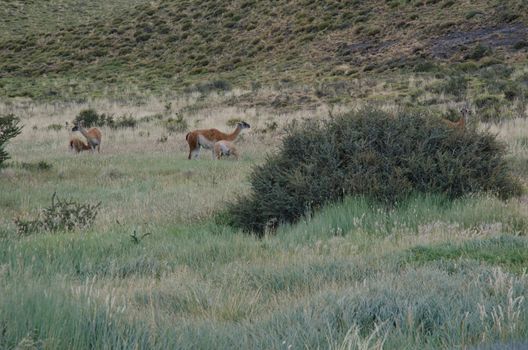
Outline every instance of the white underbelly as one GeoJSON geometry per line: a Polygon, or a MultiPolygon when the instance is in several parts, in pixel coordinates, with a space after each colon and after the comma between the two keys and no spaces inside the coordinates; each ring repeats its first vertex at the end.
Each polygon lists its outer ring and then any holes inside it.
{"type": "Polygon", "coordinates": [[[203,136],[201,135],[199,135],[198,138],[198,142],[201,146],[205,148],[212,149],[214,146],[214,142],[209,140],[203,136]]]}

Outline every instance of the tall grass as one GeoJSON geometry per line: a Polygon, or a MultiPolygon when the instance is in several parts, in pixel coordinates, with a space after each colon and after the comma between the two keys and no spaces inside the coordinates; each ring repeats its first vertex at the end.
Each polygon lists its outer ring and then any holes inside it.
{"type": "MultiPolygon", "coordinates": [[[[362,198],[348,197],[293,225],[287,225],[260,239],[234,231],[215,217],[234,196],[247,191],[246,173],[277,145],[279,134],[248,133],[238,146],[245,152],[241,162],[212,162],[205,153],[199,161],[187,161],[184,134],[173,134],[166,143],[156,143],[164,128],[154,119],[140,124],[137,130],[104,130],[102,153],[74,155],[67,152],[68,132],[48,130],[45,126],[71,120],[78,109],[68,106],[61,118],[49,106],[22,118],[27,127],[8,147],[14,162],[0,173],[0,341],[0,348],[136,348],[141,349],[252,348],[275,349],[326,348],[345,349],[388,348],[450,348],[526,341],[528,281],[524,271],[528,213],[524,197],[504,202],[486,194],[448,201],[442,196],[416,196],[389,209],[362,198]],[[101,211],[91,229],[17,236],[13,221],[17,216],[32,215],[48,204],[52,192],[84,202],[102,202],[101,211]],[[52,166],[48,170],[19,164],[36,164],[43,159],[52,166]]],[[[196,127],[213,126],[228,130],[226,123],[234,110],[226,107],[216,120],[212,110],[197,111],[188,121],[196,127]]],[[[517,136],[509,141],[520,151],[510,153],[512,158],[522,163],[526,155],[519,144],[524,134],[516,129],[501,129],[504,139],[514,130],[517,136]]],[[[257,116],[249,111],[245,119],[259,127],[271,117],[279,123],[283,120],[271,114],[257,116]]],[[[165,105],[154,103],[132,114],[139,116],[163,111],[165,105]]],[[[299,116],[294,114],[281,117],[288,120],[299,116]]]]}

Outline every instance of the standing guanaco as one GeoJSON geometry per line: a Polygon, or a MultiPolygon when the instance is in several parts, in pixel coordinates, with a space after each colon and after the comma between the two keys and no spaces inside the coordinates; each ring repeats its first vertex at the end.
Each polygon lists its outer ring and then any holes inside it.
{"type": "Polygon", "coordinates": [[[214,146],[216,142],[223,140],[232,141],[236,139],[236,138],[243,129],[250,128],[249,124],[243,121],[237,123],[236,129],[232,133],[228,134],[222,132],[216,129],[209,129],[195,130],[191,132],[187,133],[186,137],[189,147],[189,152],[188,159],[196,158],[199,156],[200,148],[202,147],[213,150],[212,151],[213,160],[215,157],[214,146]]]}
{"type": "Polygon", "coordinates": [[[89,129],[88,130],[83,127],[81,122],[78,122],[72,129],[72,131],[79,131],[87,140],[88,144],[93,152],[97,147],[97,151],[100,152],[100,147],[102,136],[101,131],[97,128],[94,127],[89,129]]]}

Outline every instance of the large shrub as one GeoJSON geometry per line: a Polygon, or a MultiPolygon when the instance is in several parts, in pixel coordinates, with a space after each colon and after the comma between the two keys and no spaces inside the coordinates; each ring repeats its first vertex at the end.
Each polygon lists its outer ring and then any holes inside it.
{"type": "Polygon", "coordinates": [[[442,193],[451,198],[482,191],[491,192],[505,198],[521,192],[520,185],[511,175],[504,157],[505,149],[493,135],[470,128],[463,130],[450,128],[439,119],[412,112],[402,112],[396,115],[373,109],[367,109],[335,117],[325,122],[305,121],[289,127],[278,153],[267,157],[263,164],[254,168],[250,177],[252,191],[248,196],[239,198],[228,210],[233,224],[245,230],[261,234],[269,227],[284,222],[293,222],[328,202],[335,201],[349,195],[362,195],[390,204],[403,199],[414,192],[433,193],[442,193]]]}
{"type": "Polygon", "coordinates": [[[19,125],[20,119],[11,114],[4,116],[0,116],[0,168],[4,162],[10,158],[9,154],[4,149],[8,141],[16,136],[21,133],[22,128],[23,127],[19,125]]]}

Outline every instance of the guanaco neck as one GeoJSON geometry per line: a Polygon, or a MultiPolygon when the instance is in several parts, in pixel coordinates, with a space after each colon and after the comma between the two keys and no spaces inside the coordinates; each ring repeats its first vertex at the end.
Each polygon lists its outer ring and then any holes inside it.
{"type": "Polygon", "coordinates": [[[78,128],[78,129],[81,133],[87,140],[87,141],[91,143],[96,140],[90,136],[87,130],[83,127],[79,125],[78,128]]]}
{"type": "Polygon", "coordinates": [[[236,128],[231,134],[229,134],[227,135],[226,140],[230,141],[234,141],[237,137],[241,131],[241,128],[238,124],[236,128]]]}

